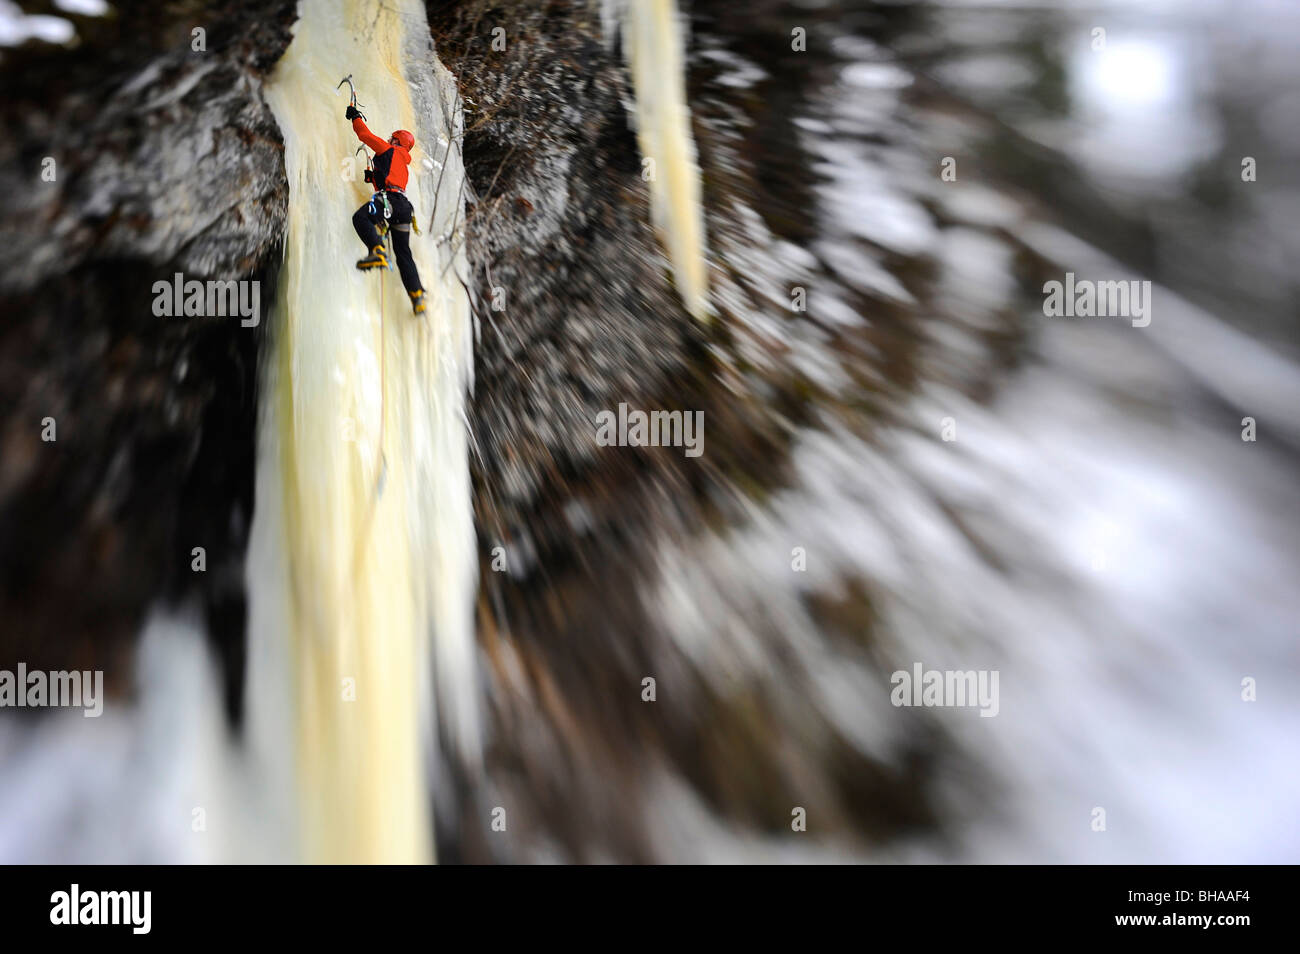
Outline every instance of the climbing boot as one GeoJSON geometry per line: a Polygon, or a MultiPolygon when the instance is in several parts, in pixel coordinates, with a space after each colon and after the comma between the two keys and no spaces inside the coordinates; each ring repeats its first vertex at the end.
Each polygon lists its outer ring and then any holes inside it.
{"type": "Polygon", "coordinates": [[[356,267],[361,270],[366,270],[378,268],[387,268],[388,262],[384,247],[383,245],[376,245],[372,250],[370,255],[360,260],[356,263],[356,267]]]}
{"type": "Polygon", "coordinates": [[[421,314],[425,312],[426,308],[425,294],[422,289],[418,289],[408,293],[412,303],[413,309],[415,314],[421,314]]]}

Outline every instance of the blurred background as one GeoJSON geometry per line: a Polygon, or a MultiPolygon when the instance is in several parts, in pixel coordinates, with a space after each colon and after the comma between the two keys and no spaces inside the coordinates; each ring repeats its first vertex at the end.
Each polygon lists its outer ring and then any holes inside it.
{"type": "Polygon", "coordinates": [[[103,716],[0,708],[0,861],[842,862],[1279,863],[1300,860],[1300,654],[1297,647],[1300,243],[1300,9],[1290,0],[1129,0],[1125,2],[491,2],[187,3],[1,2],[0,310],[0,668],[103,669],[110,696],[103,716]],[[359,250],[346,216],[368,190],[335,174],[354,148],[333,85],[351,71],[378,126],[409,123],[428,223],[413,247],[438,307],[420,324],[351,269],[359,250]],[[263,321],[156,318],[151,288],[174,274],[260,282],[263,321]],[[1043,285],[1065,276],[1152,282],[1151,322],[1045,316],[1043,285]],[[619,405],[704,412],[704,452],[599,445],[595,415],[619,405]],[[924,669],[998,671],[999,713],[891,705],[891,673],[924,669]],[[335,417],[354,414],[361,436],[333,440],[335,417]],[[332,698],[339,679],[358,674],[358,701],[332,698]]]}

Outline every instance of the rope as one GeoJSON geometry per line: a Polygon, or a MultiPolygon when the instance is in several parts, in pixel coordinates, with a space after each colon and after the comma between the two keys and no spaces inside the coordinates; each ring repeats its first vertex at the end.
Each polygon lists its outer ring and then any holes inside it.
{"type": "Polygon", "coordinates": [[[374,497],[377,498],[382,491],[382,487],[386,471],[386,460],[383,453],[383,445],[386,417],[386,353],[385,328],[386,299],[385,282],[381,281],[380,343],[381,395],[381,416],[377,449],[378,459],[376,463],[376,476],[374,497]]]}
{"type": "Polygon", "coordinates": [[[386,459],[383,452],[383,447],[386,419],[386,361],[385,328],[386,296],[385,284],[381,279],[381,301],[379,345],[380,353],[380,374],[381,395],[380,424],[377,445],[375,467],[376,475],[365,518],[361,531],[357,537],[354,554],[352,577],[355,581],[364,545],[370,536],[370,530],[377,501],[381,495],[386,477],[386,459]]]}

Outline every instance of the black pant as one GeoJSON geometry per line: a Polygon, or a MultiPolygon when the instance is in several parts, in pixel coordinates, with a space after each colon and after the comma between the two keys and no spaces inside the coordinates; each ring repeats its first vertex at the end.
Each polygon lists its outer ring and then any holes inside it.
{"type": "MultiPolygon", "coordinates": [[[[410,293],[422,288],[417,269],[410,251],[410,231],[414,208],[404,195],[394,192],[387,192],[392,215],[388,223],[398,267],[404,287],[410,293]]],[[[377,195],[371,203],[364,204],[357,210],[352,219],[355,230],[369,251],[382,244],[376,226],[384,221],[382,195],[377,195]]]]}

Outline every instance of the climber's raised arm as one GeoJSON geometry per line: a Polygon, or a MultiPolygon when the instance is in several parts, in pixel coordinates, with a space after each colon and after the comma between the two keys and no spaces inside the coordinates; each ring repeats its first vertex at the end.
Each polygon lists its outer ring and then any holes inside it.
{"type": "Polygon", "coordinates": [[[353,128],[360,141],[373,151],[378,154],[388,149],[389,145],[382,139],[373,134],[368,128],[355,107],[349,106],[347,110],[347,118],[351,119],[353,128]]]}

